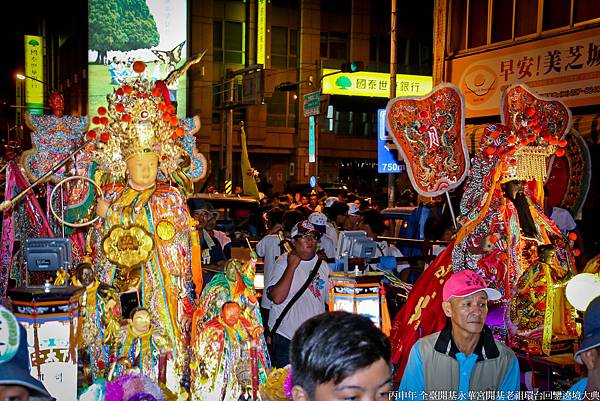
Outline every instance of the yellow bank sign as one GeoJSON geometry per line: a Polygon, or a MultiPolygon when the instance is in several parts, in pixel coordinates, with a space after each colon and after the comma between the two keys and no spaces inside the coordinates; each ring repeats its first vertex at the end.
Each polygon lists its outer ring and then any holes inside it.
{"type": "MultiPolygon", "coordinates": [[[[390,77],[389,73],[364,72],[347,73],[340,73],[324,77],[322,84],[322,93],[333,95],[360,96],[381,97],[390,98],[390,77]]],[[[419,96],[426,95],[431,92],[433,85],[432,76],[427,76],[398,74],[396,77],[396,96],[419,96]]],[[[323,69],[323,75],[338,72],[340,70],[329,69],[323,69]]]]}
{"type": "MultiPolygon", "coordinates": [[[[25,75],[43,82],[43,36],[24,35],[25,49],[25,75]]],[[[44,92],[44,84],[29,78],[25,80],[25,92],[26,106],[28,106],[28,111],[33,114],[43,114],[44,92]]]]}

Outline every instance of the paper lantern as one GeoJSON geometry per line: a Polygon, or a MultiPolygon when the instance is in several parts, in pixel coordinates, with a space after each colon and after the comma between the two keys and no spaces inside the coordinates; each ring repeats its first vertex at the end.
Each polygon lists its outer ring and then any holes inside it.
{"type": "Polygon", "coordinates": [[[384,274],[371,272],[360,275],[355,275],[351,273],[346,274],[342,272],[330,273],[330,278],[332,285],[330,307],[330,311],[344,311],[365,316],[371,319],[378,328],[381,328],[382,308],[381,296],[385,296],[380,293],[380,283],[384,274]]]}
{"type": "Polygon", "coordinates": [[[566,297],[570,304],[579,311],[585,311],[590,302],[597,297],[600,296],[600,274],[582,273],[573,277],[566,285],[566,297]]]}

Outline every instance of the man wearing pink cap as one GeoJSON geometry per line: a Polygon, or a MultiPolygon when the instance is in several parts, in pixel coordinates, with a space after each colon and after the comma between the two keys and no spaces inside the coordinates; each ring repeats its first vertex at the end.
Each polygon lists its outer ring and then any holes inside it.
{"type": "Polygon", "coordinates": [[[416,400],[431,399],[445,391],[447,396],[442,399],[478,399],[479,394],[490,399],[508,399],[511,392],[513,399],[519,390],[520,376],[518,361],[512,350],[493,338],[490,328],[485,325],[488,310],[486,301],[501,299],[501,294],[496,290],[488,287],[484,280],[472,270],[466,269],[452,275],[444,285],[442,308],[449,321],[445,328],[441,331],[422,338],[412,347],[399,389],[399,395],[403,398],[416,400]],[[495,392],[490,398],[490,391],[495,392]]]}

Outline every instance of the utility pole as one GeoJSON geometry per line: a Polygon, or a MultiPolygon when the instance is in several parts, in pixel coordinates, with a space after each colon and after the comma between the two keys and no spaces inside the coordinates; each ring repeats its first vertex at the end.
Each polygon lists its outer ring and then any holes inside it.
{"type": "MultiPolygon", "coordinates": [[[[390,99],[394,99],[396,96],[396,84],[397,62],[397,34],[396,30],[397,24],[397,0],[391,0],[391,30],[390,34],[391,36],[390,41],[391,45],[390,50],[390,99]]],[[[395,173],[388,173],[388,207],[395,207],[395,173]]]]}
{"type": "Polygon", "coordinates": [[[228,96],[227,103],[228,107],[227,111],[226,144],[226,171],[225,176],[226,188],[232,188],[233,156],[233,113],[234,91],[234,77],[231,76],[227,78],[230,80],[227,82],[228,90],[228,96]]]}

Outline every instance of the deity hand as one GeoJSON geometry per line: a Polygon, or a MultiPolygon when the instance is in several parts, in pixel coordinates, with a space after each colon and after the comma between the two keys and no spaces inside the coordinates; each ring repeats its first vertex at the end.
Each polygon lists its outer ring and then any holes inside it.
{"type": "Polygon", "coordinates": [[[96,214],[103,219],[105,219],[107,215],[108,209],[110,205],[108,201],[103,198],[99,198],[97,201],[96,210],[96,214]]]}

